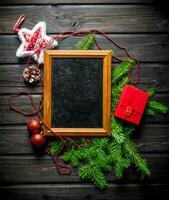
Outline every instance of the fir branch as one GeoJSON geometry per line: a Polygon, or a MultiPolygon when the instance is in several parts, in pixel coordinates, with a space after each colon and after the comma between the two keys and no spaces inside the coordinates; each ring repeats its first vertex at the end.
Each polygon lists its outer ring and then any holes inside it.
{"type": "Polygon", "coordinates": [[[153,88],[149,88],[148,90],[147,88],[148,95],[149,93],[149,96],[150,100],[149,98],[148,102],[146,106],[146,108],[144,112],[145,115],[154,116],[154,115],[162,113],[162,114],[166,114],[168,110],[168,107],[163,104],[159,103],[160,102],[153,101],[152,102],[151,97],[153,97],[155,93],[155,90],[153,88]]]}
{"type": "Polygon", "coordinates": [[[149,93],[149,98],[153,97],[155,94],[155,90],[152,88],[148,88],[147,91],[148,95],[149,93]]]}
{"type": "Polygon", "coordinates": [[[84,165],[80,168],[79,173],[79,177],[84,180],[91,180],[98,188],[102,189],[106,187],[107,186],[107,182],[103,174],[100,169],[91,163],[89,163],[84,165]]]}
{"type": "Polygon", "coordinates": [[[114,141],[110,144],[109,149],[109,162],[112,164],[114,164],[114,169],[116,177],[119,179],[123,177],[124,170],[130,166],[130,160],[126,159],[123,158],[122,144],[120,144],[115,141],[114,141]]]}
{"type": "Polygon", "coordinates": [[[112,78],[112,82],[113,86],[114,84],[118,84],[122,79],[123,78],[126,76],[128,76],[128,74],[131,68],[132,68],[135,63],[136,62],[132,59],[127,60],[129,61],[124,61],[122,62],[118,65],[117,66],[115,69],[114,71],[113,69],[112,78]]]}
{"type": "Polygon", "coordinates": [[[126,133],[126,139],[123,146],[123,151],[125,155],[126,158],[130,160],[130,162],[134,164],[141,173],[142,177],[146,176],[150,176],[150,170],[148,168],[147,164],[145,160],[141,158],[140,154],[138,153],[134,142],[130,139],[128,135],[126,133]]]}
{"type": "Polygon", "coordinates": [[[99,170],[106,171],[111,171],[112,167],[109,165],[109,161],[105,151],[104,150],[99,148],[99,149],[96,150],[95,154],[95,158],[93,158],[94,163],[95,161],[96,166],[97,166],[101,169],[99,170]]]}
{"type": "Polygon", "coordinates": [[[79,43],[76,45],[76,49],[85,50],[92,49],[92,48],[94,44],[94,39],[95,35],[93,34],[89,34],[87,35],[81,39],[79,43]]]}
{"type": "Polygon", "coordinates": [[[112,136],[116,141],[117,143],[121,143],[124,142],[125,138],[125,134],[124,136],[123,131],[124,133],[123,128],[120,123],[117,122],[117,118],[116,120],[113,116],[111,122],[111,128],[112,132],[111,130],[112,136]]]}
{"type": "Polygon", "coordinates": [[[145,115],[154,116],[155,114],[155,113],[151,108],[147,107],[146,108],[144,112],[145,115]]]}
{"type": "MultiPolygon", "coordinates": [[[[145,160],[141,158],[140,154],[138,152],[135,144],[131,139],[130,135],[133,131],[133,127],[127,123],[122,123],[121,120],[116,119],[112,116],[111,122],[112,130],[112,137],[106,138],[90,138],[90,145],[86,147],[81,146],[78,148],[72,144],[67,143],[63,144],[67,147],[62,158],[65,162],[70,162],[74,167],[79,166],[79,175],[81,179],[85,180],[89,180],[93,182],[98,188],[103,189],[108,185],[103,173],[106,171],[109,171],[114,167],[115,174],[117,178],[122,178],[125,170],[132,164],[141,172],[142,176],[150,176],[150,171],[145,160]]],[[[121,62],[112,73],[112,114],[118,102],[120,95],[125,84],[129,83],[128,74],[135,62],[132,58],[127,61],[121,62]]],[[[167,107],[157,102],[149,100],[146,107],[145,114],[154,115],[157,113],[167,113],[167,107]]],[[[89,34],[82,38],[80,42],[75,47],[82,50],[91,49],[93,45],[95,35],[89,34]]],[[[62,148],[62,144],[58,141],[51,142],[50,149],[52,155],[58,155],[62,148]]],[[[147,90],[150,98],[155,94],[154,90],[152,88],[147,90]]],[[[83,143],[83,139],[78,142],[83,143]]]]}
{"type": "Polygon", "coordinates": [[[105,149],[107,147],[108,143],[108,138],[95,138],[93,139],[92,140],[92,144],[97,147],[103,149],[105,149]]]}
{"type": "Polygon", "coordinates": [[[152,109],[150,110],[154,111],[155,114],[161,114],[159,113],[166,114],[168,109],[167,106],[164,105],[160,103],[155,101],[151,101],[149,100],[147,104],[147,109],[152,109]]]}
{"type": "Polygon", "coordinates": [[[88,147],[84,147],[76,148],[78,147],[73,147],[63,154],[62,159],[65,161],[69,161],[73,167],[75,167],[79,165],[81,160],[83,160],[84,164],[80,167],[79,172],[81,178],[84,179],[89,179],[94,182],[94,184],[100,188],[104,188],[106,185],[104,180],[103,171],[109,171],[113,168],[112,167],[109,163],[107,158],[106,151],[108,144],[108,138],[95,138],[91,139],[91,145],[88,147]],[[85,171],[85,170],[89,170],[90,171],[85,171]]]}
{"type": "Polygon", "coordinates": [[[120,97],[122,91],[124,86],[129,83],[129,79],[128,77],[124,77],[119,83],[117,86],[112,86],[112,112],[114,112],[114,110],[116,107],[120,97]]]}
{"type": "Polygon", "coordinates": [[[129,80],[128,76],[126,77],[124,77],[118,84],[116,88],[117,88],[117,92],[120,93],[121,96],[121,93],[124,87],[128,82],[129,84],[129,80]]]}
{"type": "Polygon", "coordinates": [[[126,159],[120,158],[122,159],[119,159],[115,162],[114,169],[116,177],[119,179],[123,178],[124,172],[128,167],[129,169],[130,163],[131,162],[127,159],[126,159]]]}
{"type": "Polygon", "coordinates": [[[76,149],[73,145],[72,148],[65,152],[63,156],[62,157],[63,161],[67,162],[69,161],[73,167],[77,167],[80,163],[81,158],[82,159],[81,157],[81,153],[79,149],[76,149]]]}
{"type": "Polygon", "coordinates": [[[62,142],[58,140],[52,140],[49,144],[49,150],[51,155],[53,156],[57,156],[60,152],[65,144],[66,145],[67,145],[66,141],[62,142]]]}
{"type": "Polygon", "coordinates": [[[124,133],[125,134],[126,132],[129,136],[130,135],[135,131],[135,127],[137,127],[133,124],[131,124],[125,123],[127,124],[123,127],[124,133]]]}

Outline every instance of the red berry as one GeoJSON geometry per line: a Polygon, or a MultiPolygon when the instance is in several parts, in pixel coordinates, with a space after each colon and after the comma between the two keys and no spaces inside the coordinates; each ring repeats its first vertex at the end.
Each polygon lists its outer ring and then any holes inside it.
{"type": "Polygon", "coordinates": [[[39,120],[31,119],[27,121],[27,128],[30,132],[34,134],[35,133],[39,133],[41,128],[40,121],[39,120]]]}
{"type": "Polygon", "coordinates": [[[44,137],[42,134],[36,133],[35,134],[31,136],[31,142],[34,147],[43,147],[45,145],[46,141],[45,135],[44,137]]]}

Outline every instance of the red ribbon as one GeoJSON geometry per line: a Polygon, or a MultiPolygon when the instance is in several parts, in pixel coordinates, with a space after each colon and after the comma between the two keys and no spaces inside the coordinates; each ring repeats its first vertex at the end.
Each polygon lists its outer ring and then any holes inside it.
{"type": "MultiPolygon", "coordinates": [[[[125,53],[129,58],[133,59],[136,63],[136,79],[134,80],[132,80],[132,68],[130,69],[129,74],[129,79],[131,83],[135,84],[139,83],[140,77],[140,67],[139,60],[131,56],[128,49],[127,48],[122,46],[117,43],[104,32],[99,30],[93,29],[86,31],[78,31],[76,32],[72,31],[68,31],[62,32],[56,35],[52,38],[50,42],[44,45],[39,49],[38,48],[36,52],[34,52],[35,55],[38,51],[38,54],[42,49],[46,48],[52,44],[55,40],[64,39],[65,39],[71,36],[81,36],[89,34],[93,34],[95,33],[99,34],[104,37],[114,45],[118,48],[125,52],[125,53]]],[[[25,20],[25,16],[23,15],[19,17],[19,18],[16,22],[13,28],[13,31],[16,33],[18,33],[20,29],[19,28],[24,21],[25,20]]],[[[98,49],[103,50],[103,49],[100,45],[96,39],[95,37],[94,39],[95,43],[98,48],[98,49]]],[[[129,62],[127,61],[113,55],[113,57],[119,61],[124,61],[129,62]]],[[[38,61],[37,64],[38,65],[39,65],[38,61]]],[[[30,59],[29,60],[30,62],[30,59]]],[[[29,62],[28,63],[29,65],[29,62]]]]}
{"type": "Polygon", "coordinates": [[[20,29],[19,28],[21,25],[25,20],[25,16],[23,15],[22,14],[16,22],[13,28],[13,31],[16,33],[18,33],[20,29]]]}
{"type": "Polygon", "coordinates": [[[132,96],[128,101],[128,102],[126,106],[122,105],[120,106],[124,108],[125,108],[125,113],[126,117],[136,116],[140,113],[136,111],[135,108],[132,107],[132,103],[134,99],[135,95],[134,93],[132,96]]]}
{"type": "Polygon", "coordinates": [[[129,117],[132,115],[133,111],[132,107],[130,106],[126,106],[126,116],[129,117]]]}

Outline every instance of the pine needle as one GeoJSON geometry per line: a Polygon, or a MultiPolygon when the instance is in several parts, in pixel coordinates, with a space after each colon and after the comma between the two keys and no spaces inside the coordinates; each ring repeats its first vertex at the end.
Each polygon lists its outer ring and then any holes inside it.
{"type": "Polygon", "coordinates": [[[127,77],[130,70],[133,66],[135,63],[136,62],[132,59],[128,59],[130,60],[122,62],[118,65],[117,66],[113,71],[112,74],[112,84],[118,84],[122,79],[122,77],[123,79],[126,75],[127,77]]]}
{"type": "Polygon", "coordinates": [[[133,163],[141,173],[142,177],[146,176],[150,176],[150,174],[151,174],[149,169],[148,168],[147,164],[145,160],[141,158],[140,154],[138,153],[134,142],[130,139],[126,137],[128,139],[126,139],[124,144],[123,147],[124,148],[123,151],[125,155],[126,158],[130,159],[131,163],[133,163]]]}
{"type": "Polygon", "coordinates": [[[123,127],[116,121],[118,120],[113,117],[112,118],[111,127],[112,132],[111,130],[112,136],[114,139],[115,139],[117,143],[121,143],[124,142],[125,138],[125,135],[123,134],[124,130],[123,132],[123,127]]]}
{"type": "Polygon", "coordinates": [[[154,101],[148,101],[147,106],[147,108],[151,109],[153,111],[157,114],[163,113],[161,114],[166,114],[168,109],[167,106],[164,105],[158,102],[154,101]]]}
{"type": "Polygon", "coordinates": [[[80,164],[81,156],[80,150],[76,149],[75,148],[73,145],[72,147],[69,151],[65,152],[63,156],[62,157],[63,161],[67,162],[69,161],[73,167],[76,167],[80,164]]]}
{"type": "Polygon", "coordinates": [[[150,108],[146,107],[145,111],[144,112],[145,115],[154,116],[155,114],[155,112],[150,108]]]}
{"type": "Polygon", "coordinates": [[[79,173],[79,177],[84,180],[91,180],[98,188],[103,189],[107,186],[107,182],[103,174],[99,168],[90,163],[85,165],[84,165],[80,168],[79,173]]]}
{"type": "Polygon", "coordinates": [[[61,142],[57,140],[54,140],[50,142],[49,145],[50,152],[52,156],[57,156],[60,152],[64,144],[61,142]]]}
{"type": "MultiPolygon", "coordinates": [[[[107,186],[107,182],[104,176],[104,173],[112,170],[112,167],[114,167],[114,171],[117,178],[122,178],[125,170],[129,168],[131,164],[135,166],[137,170],[141,172],[142,177],[146,176],[150,176],[150,171],[145,160],[141,157],[137,149],[135,144],[130,136],[134,129],[130,124],[124,123],[120,120],[116,119],[112,116],[111,122],[112,137],[106,138],[90,138],[90,145],[86,147],[81,147],[77,148],[72,143],[69,147],[67,143],[65,145],[67,147],[62,157],[63,161],[70,162],[74,168],[75,167],[79,166],[79,177],[84,180],[89,180],[95,184],[99,189],[103,189],[107,186]]],[[[112,115],[116,106],[118,102],[120,95],[125,84],[129,83],[128,75],[130,70],[136,62],[132,59],[129,59],[128,62],[121,62],[112,73],[112,115]]],[[[145,114],[154,115],[158,113],[163,113],[164,115],[167,111],[167,107],[162,104],[155,101],[149,100],[146,107],[145,114]]],[[[89,34],[82,38],[80,42],[76,46],[75,48],[83,50],[91,49],[93,45],[95,35],[89,34]]],[[[58,155],[63,145],[58,141],[53,141],[49,147],[52,155],[58,155]]],[[[151,88],[146,90],[148,91],[150,99],[154,95],[155,91],[151,88]]]]}
{"type": "Polygon", "coordinates": [[[148,95],[149,93],[149,98],[153,97],[155,94],[155,90],[152,88],[148,88],[147,91],[148,95]]]}
{"type": "Polygon", "coordinates": [[[87,35],[81,39],[79,43],[76,45],[76,49],[85,50],[92,49],[92,48],[94,44],[94,39],[95,35],[93,34],[89,34],[87,35]]]}

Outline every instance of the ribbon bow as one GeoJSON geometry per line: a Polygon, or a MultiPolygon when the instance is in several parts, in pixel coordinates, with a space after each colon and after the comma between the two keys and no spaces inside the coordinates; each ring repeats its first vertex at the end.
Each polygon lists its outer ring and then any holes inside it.
{"type": "Polygon", "coordinates": [[[132,106],[133,101],[135,96],[135,94],[133,94],[131,98],[129,100],[127,104],[128,105],[124,107],[126,108],[125,113],[127,117],[136,116],[140,113],[136,111],[132,106]]]}

